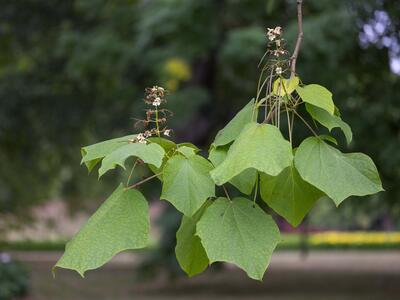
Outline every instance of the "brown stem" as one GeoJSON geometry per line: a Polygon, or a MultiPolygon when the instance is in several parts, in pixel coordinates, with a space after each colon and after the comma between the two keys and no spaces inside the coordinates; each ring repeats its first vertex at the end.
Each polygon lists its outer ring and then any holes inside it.
{"type": "Polygon", "coordinates": [[[222,187],[228,199],[231,201],[231,199],[227,190],[223,184],[222,187]]]}
{"type": "Polygon", "coordinates": [[[300,119],[310,130],[314,135],[315,137],[319,138],[318,134],[317,134],[304,118],[295,110],[292,110],[295,115],[300,118],[300,119]]]}
{"type": "Polygon", "coordinates": [[[298,28],[298,32],[297,39],[294,52],[290,60],[291,60],[291,77],[294,77],[296,73],[296,62],[299,54],[302,41],[303,37],[302,17],[302,4],[303,0],[297,0],[297,10],[298,28]]]}
{"type": "Polygon", "coordinates": [[[162,174],[162,172],[161,172],[157,174],[155,174],[144,179],[130,186],[126,187],[126,189],[131,189],[136,187],[156,177],[162,174]]]}

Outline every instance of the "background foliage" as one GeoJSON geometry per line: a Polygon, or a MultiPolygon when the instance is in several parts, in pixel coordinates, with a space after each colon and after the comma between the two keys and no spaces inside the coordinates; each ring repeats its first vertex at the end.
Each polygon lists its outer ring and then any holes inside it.
{"type": "MultiPolygon", "coordinates": [[[[184,139],[203,146],[210,143],[216,132],[254,95],[258,61],[266,48],[265,27],[283,26],[289,49],[293,49],[296,30],[295,1],[235,0],[212,1],[146,0],[79,0],[71,1],[27,0],[4,2],[0,11],[0,211],[20,212],[37,201],[59,196],[79,205],[80,199],[93,198],[111,192],[111,184],[97,184],[96,176],[86,177],[86,169],[79,167],[79,147],[134,131],[132,118],[141,116],[143,112],[143,87],[158,83],[167,87],[171,92],[168,105],[176,114],[170,125],[174,128],[177,142],[184,139]]],[[[304,7],[304,25],[305,37],[297,69],[305,83],[320,83],[332,91],[344,117],[352,127],[355,138],[348,150],[365,152],[373,158],[379,169],[386,192],[370,198],[354,199],[345,203],[334,221],[323,221],[339,224],[351,214],[354,218],[349,226],[380,227],[400,226],[395,221],[400,212],[398,201],[400,173],[399,131],[400,127],[399,77],[393,71],[395,58],[399,53],[400,5],[397,1],[359,0],[319,1],[307,0],[304,7]]],[[[324,220],[325,204],[321,204],[319,219],[324,220]]],[[[303,133],[300,126],[295,129],[301,138],[303,133]]]]}

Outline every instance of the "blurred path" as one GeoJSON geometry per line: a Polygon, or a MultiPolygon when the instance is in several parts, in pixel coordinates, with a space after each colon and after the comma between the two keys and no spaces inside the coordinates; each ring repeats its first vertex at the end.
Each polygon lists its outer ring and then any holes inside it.
{"type": "Polygon", "coordinates": [[[26,262],[32,270],[32,281],[33,291],[28,300],[67,299],[85,300],[100,299],[116,299],[120,300],[137,299],[149,300],[168,299],[242,299],[293,300],[315,300],[319,299],[336,300],[383,300],[388,299],[393,300],[400,299],[400,251],[366,251],[312,251],[308,257],[302,257],[298,251],[281,251],[274,254],[272,261],[263,282],[259,282],[248,279],[243,272],[231,266],[227,266],[223,271],[210,270],[199,276],[190,279],[183,277],[176,279],[170,279],[164,274],[159,274],[158,278],[146,282],[138,280],[134,268],[138,261],[137,256],[131,253],[120,254],[104,267],[96,271],[88,272],[84,281],[76,273],[64,270],[57,270],[57,277],[53,279],[50,271],[51,267],[62,253],[50,252],[15,252],[12,256],[26,262]]]}
{"type": "MultiPolygon", "coordinates": [[[[291,270],[293,269],[307,271],[315,270],[334,271],[374,272],[393,273],[400,273],[400,250],[395,251],[391,250],[377,251],[370,251],[366,250],[356,251],[352,250],[344,251],[312,251],[309,255],[304,256],[298,251],[279,251],[274,253],[269,269],[291,270]]],[[[40,262],[47,263],[55,263],[61,256],[63,252],[44,252],[21,251],[12,253],[12,257],[25,262],[34,263],[40,262]]],[[[115,266],[122,265],[128,267],[134,267],[138,261],[137,255],[133,253],[120,253],[109,262],[106,266],[115,266]]]]}

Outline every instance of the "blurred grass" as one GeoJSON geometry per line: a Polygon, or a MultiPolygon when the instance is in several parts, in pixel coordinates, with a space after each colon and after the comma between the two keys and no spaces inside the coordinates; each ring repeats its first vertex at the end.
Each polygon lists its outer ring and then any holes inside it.
{"type": "MultiPolygon", "coordinates": [[[[312,249],[396,249],[400,249],[400,232],[368,232],[358,231],[350,232],[329,231],[325,232],[310,233],[309,235],[294,233],[286,233],[282,234],[283,241],[277,247],[278,250],[297,250],[305,248],[312,249]]],[[[66,243],[64,240],[48,241],[33,241],[28,240],[24,241],[0,241],[0,251],[63,251],[66,243]]]]}

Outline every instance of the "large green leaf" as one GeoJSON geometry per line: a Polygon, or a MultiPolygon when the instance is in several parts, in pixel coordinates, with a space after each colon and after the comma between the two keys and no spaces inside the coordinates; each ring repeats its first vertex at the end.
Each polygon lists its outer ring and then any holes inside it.
{"type": "Polygon", "coordinates": [[[292,150],[289,142],[285,140],[277,127],[267,124],[249,123],[243,130],[239,136],[232,145],[229,150],[226,159],[217,167],[211,172],[211,176],[216,184],[221,185],[227,182],[247,169],[252,168],[270,175],[275,176],[279,174],[282,170],[290,165],[292,161],[292,150]]]}
{"type": "Polygon", "coordinates": [[[188,157],[178,154],[168,160],[163,170],[163,184],[161,198],[170,201],[179,211],[188,216],[192,216],[202,205],[209,197],[215,196],[215,186],[209,174],[210,170],[213,168],[210,162],[198,155],[192,155],[188,157]]]}
{"type": "Polygon", "coordinates": [[[115,150],[129,143],[129,139],[130,140],[136,137],[136,135],[130,135],[122,137],[113,139],[105,141],[88,146],[82,147],[81,150],[82,157],[81,164],[84,162],[90,172],[94,168],[96,164],[100,162],[102,158],[109,154],[115,150]]]}
{"type": "Polygon", "coordinates": [[[177,145],[172,141],[165,138],[159,137],[151,137],[147,139],[152,143],[155,143],[161,146],[168,155],[172,155],[173,152],[177,149],[177,145]]]}
{"type": "Polygon", "coordinates": [[[287,79],[285,79],[279,78],[274,81],[273,86],[272,93],[276,95],[281,96],[289,95],[298,87],[299,83],[299,79],[296,75],[295,77],[287,79]]]}
{"type": "Polygon", "coordinates": [[[186,146],[179,146],[177,150],[178,152],[182,154],[186,157],[188,157],[196,154],[196,150],[194,148],[186,146]]]}
{"type": "Polygon", "coordinates": [[[295,165],[300,175],[303,179],[316,187],[330,197],[338,205],[345,199],[350,196],[362,196],[376,193],[383,190],[377,169],[371,158],[364,154],[360,153],[351,153],[345,154],[336,149],[315,137],[310,137],[303,141],[298,148],[295,155],[295,165]]]}
{"type": "Polygon", "coordinates": [[[149,224],[148,203],[140,192],[136,190],[125,190],[122,183],[91,217],[83,227],[70,242],[67,243],[65,252],[54,268],[58,267],[75,270],[83,277],[85,272],[99,267],[103,265],[115,255],[123,250],[132,249],[137,249],[146,247],[148,243],[149,224]]]}
{"type": "Polygon", "coordinates": [[[317,200],[323,196],[323,193],[302,179],[293,165],[286,168],[277,176],[272,176],[262,173],[261,176],[260,190],[262,199],[276,212],[287,220],[291,225],[296,226],[300,224],[304,217],[314,205],[317,200]]]}
{"type": "Polygon", "coordinates": [[[202,245],[199,237],[195,235],[196,231],[196,227],[197,223],[202,216],[206,208],[213,202],[208,201],[191,217],[183,216],[182,221],[180,227],[176,233],[177,243],[175,250],[176,255],[178,262],[183,270],[191,277],[202,272],[207,268],[209,261],[205,251],[202,245]]]}
{"type": "Polygon", "coordinates": [[[158,168],[161,166],[165,152],[163,148],[159,145],[155,143],[146,144],[142,143],[129,143],[115,150],[109,154],[105,156],[99,169],[99,177],[100,177],[109,170],[114,169],[118,165],[125,169],[125,162],[128,157],[134,156],[139,158],[145,163],[151,164],[158,168]]]}
{"type": "Polygon", "coordinates": [[[261,280],[269,263],[273,251],[280,240],[280,235],[279,230],[272,218],[268,215],[256,205],[244,198],[235,198],[231,201],[225,198],[218,198],[204,213],[197,225],[197,233],[211,263],[218,261],[233,263],[245,271],[250,278],[261,280]]]}
{"type": "Polygon", "coordinates": [[[344,134],[346,138],[347,143],[349,144],[352,140],[352,131],[349,125],[345,122],[338,116],[329,114],[326,110],[320,108],[310,104],[306,103],[306,108],[307,112],[311,115],[311,117],[322,125],[329,129],[330,132],[333,128],[340,128],[344,134]]]}
{"type": "Polygon", "coordinates": [[[308,103],[321,108],[333,115],[335,110],[335,106],[332,97],[332,93],[324,87],[316,84],[310,84],[303,87],[297,86],[296,90],[299,95],[304,102],[308,103]]]}
{"type": "MultiPolygon", "coordinates": [[[[238,175],[232,178],[229,182],[237,188],[241,192],[248,195],[251,194],[255,184],[257,176],[257,171],[254,169],[247,169],[238,175]]],[[[213,146],[209,153],[209,159],[213,164],[216,167],[222,163],[226,158],[229,147],[230,146],[226,145],[221,147],[215,148],[213,146]]]]}
{"type": "MultiPolygon", "coordinates": [[[[174,143],[174,142],[164,138],[160,137],[152,137],[148,139],[150,142],[155,143],[159,145],[164,149],[165,153],[162,164],[160,167],[156,167],[153,165],[149,164],[148,166],[151,171],[155,174],[157,174],[161,172],[164,166],[170,157],[174,154],[178,147],[178,145],[174,143]]],[[[161,182],[162,180],[162,175],[161,175],[157,177],[161,182]]]]}
{"type": "Polygon", "coordinates": [[[251,122],[252,120],[254,109],[254,99],[252,99],[242,110],[238,112],[234,118],[222,129],[218,132],[214,141],[212,145],[215,147],[222,146],[230,143],[235,140],[242,130],[244,126],[251,122]]]}

